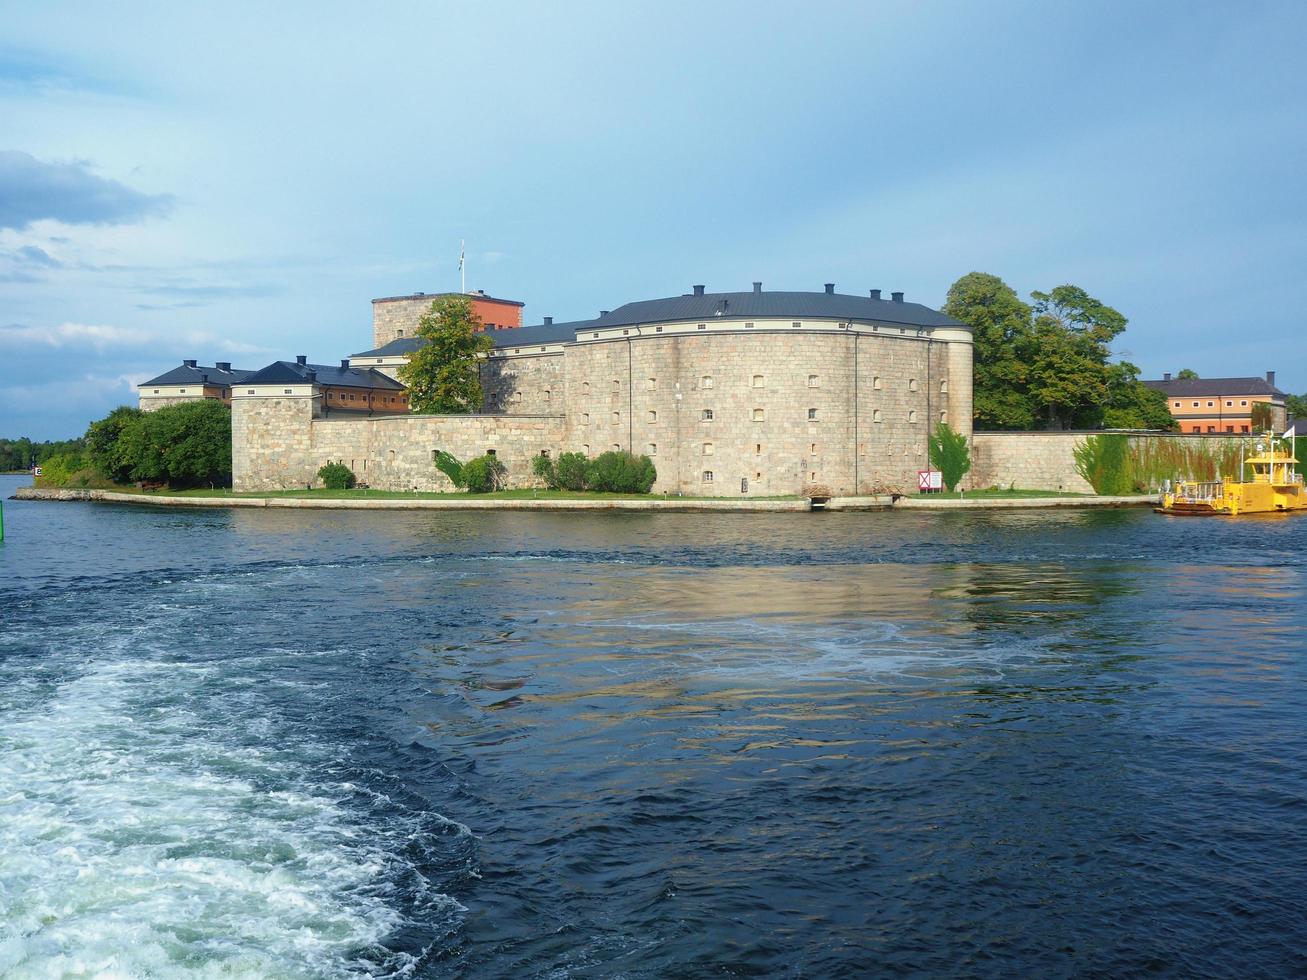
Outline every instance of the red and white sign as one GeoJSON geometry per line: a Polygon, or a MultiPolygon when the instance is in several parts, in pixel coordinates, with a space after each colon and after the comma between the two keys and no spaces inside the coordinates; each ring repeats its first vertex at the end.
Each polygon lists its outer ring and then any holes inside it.
{"type": "Polygon", "coordinates": [[[943,487],[942,472],[933,470],[918,471],[918,491],[940,491],[943,487]]]}

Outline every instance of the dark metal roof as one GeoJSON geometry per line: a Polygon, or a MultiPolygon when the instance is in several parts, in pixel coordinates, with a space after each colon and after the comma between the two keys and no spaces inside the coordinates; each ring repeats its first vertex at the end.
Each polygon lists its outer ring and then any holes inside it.
{"type": "Polygon", "coordinates": [[[376,298],[370,301],[374,304],[392,301],[422,299],[433,301],[438,298],[450,296],[465,296],[470,299],[481,300],[519,307],[525,307],[525,302],[515,301],[495,297],[475,292],[466,293],[452,292],[445,292],[428,294],[419,292],[414,294],[376,298]]]}
{"type": "Polygon", "coordinates": [[[695,294],[628,303],[592,322],[594,329],[638,324],[704,320],[764,318],[801,320],[807,318],[883,323],[920,327],[948,326],[969,329],[966,325],[940,312],[921,304],[826,292],[759,291],[695,294]]]}
{"type": "Polygon", "coordinates": [[[308,372],[315,372],[314,383],[321,385],[375,389],[405,390],[405,386],[391,378],[371,368],[343,368],[337,365],[299,364],[295,362],[277,361],[243,379],[242,384],[308,384],[308,372]]]}
{"type": "Polygon", "coordinates": [[[141,388],[153,385],[185,385],[189,384],[227,386],[244,381],[252,371],[245,369],[235,369],[225,370],[212,366],[197,365],[191,366],[184,363],[151,380],[138,384],[141,388]]]}
{"type": "Polygon", "coordinates": [[[1143,383],[1148,387],[1162,392],[1170,397],[1210,397],[1232,395],[1273,395],[1283,397],[1285,393],[1261,377],[1241,377],[1237,378],[1215,378],[1159,380],[1147,380],[1143,383]]]}
{"type": "Polygon", "coordinates": [[[353,358],[398,356],[410,354],[424,343],[420,338],[412,337],[402,337],[391,341],[379,348],[349,355],[353,358]]]}
{"type": "Polygon", "coordinates": [[[560,323],[540,324],[508,330],[490,332],[497,348],[510,348],[574,342],[578,330],[592,328],[599,320],[584,320],[560,323]]]}

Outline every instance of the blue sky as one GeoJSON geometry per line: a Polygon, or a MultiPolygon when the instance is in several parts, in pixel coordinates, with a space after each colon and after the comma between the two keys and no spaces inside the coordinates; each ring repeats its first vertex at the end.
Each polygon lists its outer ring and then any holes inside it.
{"type": "Polygon", "coordinates": [[[1208,376],[1278,373],[1281,388],[1307,392],[1298,303],[1307,253],[1304,4],[1181,3],[659,3],[17,4],[0,6],[0,436],[69,437],[116,404],[135,402],[133,384],[191,357],[252,367],[299,353],[329,363],[369,346],[371,297],[458,288],[458,240],[467,239],[469,287],[526,302],[526,320],[586,318],[630,300],[677,294],[702,281],[712,290],[771,288],[903,289],[910,300],[940,305],[951,281],[972,269],[996,273],[1024,294],[1071,281],[1124,312],[1132,322],[1118,349],[1151,376],[1189,366],[1208,376]]]}

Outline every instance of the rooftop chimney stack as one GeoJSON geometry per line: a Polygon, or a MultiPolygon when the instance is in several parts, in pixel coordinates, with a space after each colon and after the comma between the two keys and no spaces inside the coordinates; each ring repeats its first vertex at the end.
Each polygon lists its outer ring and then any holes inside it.
{"type": "Polygon", "coordinates": [[[228,372],[231,370],[231,362],[216,362],[215,365],[216,368],[221,371],[228,372]]]}
{"type": "Polygon", "coordinates": [[[348,370],[350,366],[349,358],[342,358],[340,362],[340,366],[342,370],[348,370]]]}
{"type": "Polygon", "coordinates": [[[828,295],[834,295],[835,284],[833,282],[824,284],[825,293],[828,295]]]}
{"type": "Polygon", "coordinates": [[[762,291],[762,281],[753,281],[753,292],[756,294],[760,294],[762,291]]]}
{"type": "Polygon", "coordinates": [[[692,287],[694,296],[703,296],[705,287],[703,284],[697,284],[692,287]]]}
{"type": "Polygon", "coordinates": [[[543,319],[543,325],[553,325],[553,316],[545,316],[543,319]]]}
{"type": "Polygon", "coordinates": [[[316,382],[316,370],[311,369],[306,372],[305,378],[308,382],[312,383],[316,382]]]}
{"type": "Polygon", "coordinates": [[[904,293],[901,291],[891,292],[891,298],[893,302],[903,303],[904,299],[904,293]]]}
{"type": "Polygon", "coordinates": [[[296,364],[302,366],[306,365],[307,359],[307,355],[296,355],[296,364]]]}
{"type": "Polygon", "coordinates": [[[1266,380],[1269,385],[1275,386],[1276,371],[1266,371],[1266,380]]]}
{"type": "Polygon", "coordinates": [[[607,310],[600,310],[600,318],[608,316],[611,311],[607,310]]]}
{"type": "Polygon", "coordinates": [[[185,367],[193,368],[197,367],[197,360],[193,359],[188,359],[183,362],[185,367]]]}
{"type": "Polygon", "coordinates": [[[1172,381],[1172,372],[1166,372],[1163,376],[1163,381],[1168,382],[1172,381]]]}
{"type": "Polygon", "coordinates": [[[869,292],[870,298],[874,300],[881,300],[881,289],[871,289],[869,292]]]}

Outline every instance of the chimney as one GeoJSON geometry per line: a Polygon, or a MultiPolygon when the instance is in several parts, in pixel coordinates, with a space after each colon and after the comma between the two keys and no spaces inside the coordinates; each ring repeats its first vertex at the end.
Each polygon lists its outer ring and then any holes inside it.
{"type": "Polygon", "coordinates": [[[606,317],[612,311],[605,310],[601,310],[600,313],[600,317],[606,317]]]}
{"type": "Polygon", "coordinates": [[[221,371],[228,372],[231,370],[231,362],[216,362],[215,365],[216,368],[221,371]]]}
{"type": "Polygon", "coordinates": [[[1172,381],[1172,372],[1165,372],[1163,376],[1163,381],[1168,382],[1172,381]]]}
{"type": "Polygon", "coordinates": [[[425,292],[418,292],[413,295],[420,297],[425,296],[425,292]]]}
{"type": "Polygon", "coordinates": [[[903,303],[904,298],[904,293],[901,291],[891,292],[891,298],[893,302],[903,303]]]}
{"type": "Polygon", "coordinates": [[[340,366],[342,370],[348,370],[350,366],[349,358],[342,358],[340,362],[340,366]]]}
{"type": "Polygon", "coordinates": [[[544,316],[543,321],[544,325],[553,325],[553,316],[544,316]]]}
{"type": "Polygon", "coordinates": [[[874,300],[881,300],[881,289],[871,289],[869,292],[870,298],[874,300]]]}
{"type": "Polygon", "coordinates": [[[758,281],[753,281],[753,292],[756,294],[760,294],[762,291],[762,282],[758,281]]]}
{"type": "Polygon", "coordinates": [[[197,360],[193,359],[188,359],[183,362],[185,367],[193,368],[197,368],[197,360]]]}
{"type": "Polygon", "coordinates": [[[1266,371],[1266,380],[1269,385],[1275,386],[1276,371],[1266,371]]]}
{"type": "Polygon", "coordinates": [[[825,293],[828,295],[834,295],[835,284],[833,283],[824,283],[825,293]]]}
{"type": "Polygon", "coordinates": [[[692,287],[694,296],[703,296],[705,287],[703,284],[697,284],[692,287]]]}
{"type": "Polygon", "coordinates": [[[305,378],[308,382],[312,383],[316,382],[316,370],[311,369],[306,372],[305,378]]]}
{"type": "Polygon", "coordinates": [[[307,359],[306,355],[296,355],[296,364],[302,366],[306,365],[307,359]]]}

